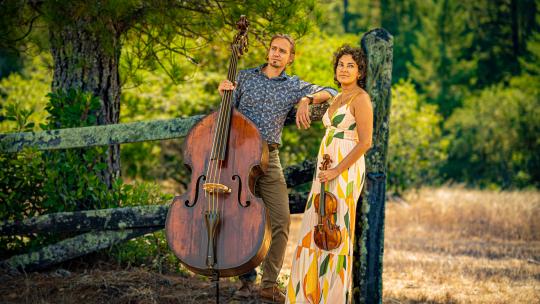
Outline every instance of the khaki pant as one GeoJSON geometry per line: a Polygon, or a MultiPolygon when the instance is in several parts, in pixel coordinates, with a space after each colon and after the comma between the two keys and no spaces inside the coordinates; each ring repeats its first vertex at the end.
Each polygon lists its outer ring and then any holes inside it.
{"type": "MultiPolygon", "coordinates": [[[[279,151],[276,149],[269,153],[269,164],[265,174],[258,179],[255,189],[255,194],[262,197],[266,208],[270,216],[272,235],[271,245],[262,266],[263,271],[261,288],[266,288],[271,287],[275,284],[283,263],[285,253],[287,244],[290,224],[290,216],[287,186],[284,178],[279,156],[279,151]]],[[[240,280],[254,281],[256,277],[256,273],[254,270],[241,276],[240,280]]]]}

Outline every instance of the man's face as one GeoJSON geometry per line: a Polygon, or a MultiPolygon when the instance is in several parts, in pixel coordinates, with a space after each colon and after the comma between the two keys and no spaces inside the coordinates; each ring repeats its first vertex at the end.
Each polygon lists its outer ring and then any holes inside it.
{"type": "Polygon", "coordinates": [[[271,43],[268,55],[268,64],[275,68],[285,68],[287,64],[291,62],[293,58],[291,52],[291,45],[287,39],[281,38],[276,38],[271,43]]]}

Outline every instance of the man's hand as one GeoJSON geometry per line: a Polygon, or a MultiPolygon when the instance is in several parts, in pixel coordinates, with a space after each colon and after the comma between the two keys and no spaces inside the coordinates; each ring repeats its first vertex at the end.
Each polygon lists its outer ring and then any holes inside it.
{"type": "Polygon", "coordinates": [[[305,97],[303,97],[300,101],[298,107],[296,115],[296,124],[299,130],[300,129],[308,129],[310,126],[311,121],[309,116],[309,99],[305,97]]]}
{"type": "Polygon", "coordinates": [[[219,94],[222,96],[223,96],[224,92],[229,90],[231,91],[235,89],[236,85],[231,82],[232,81],[226,80],[222,80],[224,81],[221,81],[218,87],[219,94]]]}

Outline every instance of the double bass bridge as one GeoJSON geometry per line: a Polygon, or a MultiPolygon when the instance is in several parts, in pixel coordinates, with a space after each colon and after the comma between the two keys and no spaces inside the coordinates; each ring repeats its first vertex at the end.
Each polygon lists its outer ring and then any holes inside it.
{"type": "Polygon", "coordinates": [[[222,193],[224,194],[233,192],[232,191],[232,189],[225,185],[217,183],[205,183],[203,186],[203,188],[206,192],[210,194],[217,193],[222,193]]]}

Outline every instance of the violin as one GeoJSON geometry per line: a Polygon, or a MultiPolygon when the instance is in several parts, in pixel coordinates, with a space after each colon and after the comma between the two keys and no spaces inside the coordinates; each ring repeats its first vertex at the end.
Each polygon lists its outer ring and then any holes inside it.
{"type": "MultiPolygon", "coordinates": [[[[335,225],[335,216],[337,213],[337,199],[333,194],[325,190],[325,182],[321,182],[320,193],[315,194],[314,202],[315,208],[318,215],[318,224],[314,226],[314,239],[315,243],[320,249],[327,250],[332,250],[339,247],[342,241],[342,237],[339,225],[335,225]]],[[[328,170],[329,167],[332,161],[328,154],[324,154],[321,164],[320,170],[328,170]]]]}
{"type": "MultiPolygon", "coordinates": [[[[264,173],[268,162],[268,149],[255,124],[234,108],[232,102],[232,91],[225,91],[219,110],[205,117],[191,129],[184,143],[184,162],[191,170],[191,180],[184,194],[174,198],[168,213],[165,228],[168,245],[182,263],[193,272],[209,276],[235,276],[247,272],[260,264],[268,251],[271,240],[271,232],[269,216],[262,199],[254,195],[254,187],[256,178],[264,173]]],[[[247,47],[247,19],[243,15],[237,24],[239,31],[231,46],[232,52],[227,79],[233,83],[236,78],[238,60],[247,47]]]]}

